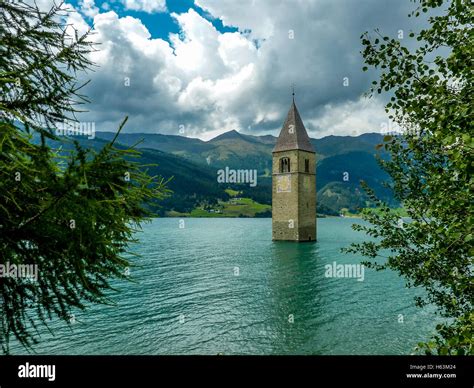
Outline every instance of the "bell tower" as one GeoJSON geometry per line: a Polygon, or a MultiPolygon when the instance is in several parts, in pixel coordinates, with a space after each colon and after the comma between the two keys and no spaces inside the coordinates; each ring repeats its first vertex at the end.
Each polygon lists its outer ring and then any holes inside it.
{"type": "Polygon", "coordinates": [[[293,92],[293,101],[272,153],[272,240],[305,241],[316,241],[316,165],[315,152],[296,106],[293,92]]]}

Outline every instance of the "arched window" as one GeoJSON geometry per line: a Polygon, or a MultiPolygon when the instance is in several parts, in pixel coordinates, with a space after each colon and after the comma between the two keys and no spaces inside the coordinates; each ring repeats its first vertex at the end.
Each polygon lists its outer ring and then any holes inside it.
{"type": "Polygon", "coordinates": [[[290,172],[290,159],[287,157],[280,159],[280,173],[283,173],[290,172]]]}

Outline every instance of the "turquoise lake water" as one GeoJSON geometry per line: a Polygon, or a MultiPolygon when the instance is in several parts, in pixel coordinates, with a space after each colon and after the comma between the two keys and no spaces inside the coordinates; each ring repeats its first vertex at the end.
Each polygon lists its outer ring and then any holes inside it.
{"type": "MultiPolygon", "coordinates": [[[[325,278],[325,264],[354,264],[360,262],[360,257],[340,253],[340,248],[364,239],[364,235],[352,230],[351,224],[360,220],[337,218],[318,219],[318,243],[271,242],[271,219],[184,219],[184,228],[180,228],[180,219],[164,218],[145,225],[134,250],[142,255],[130,272],[136,283],[125,281],[113,284],[122,291],[114,296],[119,306],[93,306],[86,312],[78,313],[71,330],[61,323],[51,323],[55,336],[45,332],[35,350],[38,354],[71,354],[78,355],[101,354],[128,355],[141,354],[410,354],[417,342],[427,339],[434,330],[436,319],[432,310],[415,308],[413,298],[420,291],[405,288],[403,279],[388,271],[377,272],[365,269],[363,282],[353,278],[325,278]]],[[[12,344],[11,354],[26,353],[19,345],[12,344]]]]}

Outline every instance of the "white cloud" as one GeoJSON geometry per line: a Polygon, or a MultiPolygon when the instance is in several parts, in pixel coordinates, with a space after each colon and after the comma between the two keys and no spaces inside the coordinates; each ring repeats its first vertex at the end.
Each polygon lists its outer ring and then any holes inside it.
{"type": "Polygon", "coordinates": [[[98,121],[101,130],[114,130],[121,116],[130,115],[130,123],[126,130],[159,131],[176,134],[183,125],[187,130],[186,135],[205,137],[207,131],[222,131],[241,127],[237,106],[244,90],[253,84],[257,50],[245,37],[237,33],[219,33],[212,24],[192,10],[174,16],[179,24],[183,33],[171,37],[171,43],[151,37],[149,32],[139,19],[130,16],[120,17],[113,11],[99,14],[94,19],[94,39],[101,43],[99,51],[93,54],[92,58],[101,68],[92,75],[92,85],[86,92],[90,95],[92,102],[88,120],[98,121]]]}
{"type": "MultiPolygon", "coordinates": [[[[85,91],[91,99],[87,121],[96,121],[98,130],[114,130],[125,115],[130,115],[125,131],[179,134],[179,128],[185,128],[186,135],[204,138],[232,129],[253,133],[278,133],[291,101],[291,83],[296,84],[296,99],[301,115],[312,137],[334,134],[349,134],[378,130],[385,117],[382,100],[365,101],[360,95],[367,90],[375,74],[363,73],[359,37],[362,32],[370,28],[389,26],[392,30],[409,29],[399,14],[407,9],[395,3],[381,3],[376,0],[368,0],[359,4],[346,0],[336,4],[329,0],[297,0],[290,2],[267,0],[252,1],[196,0],[197,4],[214,17],[220,18],[224,24],[238,27],[239,32],[220,32],[207,20],[192,9],[180,14],[171,14],[181,30],[179,34],[171,34],[169,41],[154,38],[140,19],[130,16],[119,16],[115,11],[95,13],[93,39],[100,43],[99,50],[91,56],[100,67],[91,75],[92,81],[85,91]],[[348,77],[350,83],[348,87],[343,86],[343,77],[348,77]],[[289,34],[290,29],[294,34],[294,40],[289,34]]],[[[123,0],[127,8],[151,12],[165,7],[165,1],[123,0]]],[[[83,30],[87,25],[78,13],[70,19],[83,30]]],[[[96,12],[94,2],[90,0],[83,0],[81,4],[96,12]]]]}
{"type": "Polygon", "coordinates": [[[219,47],[218,51],[220,57],[225,65],[226,66],[234,71],[238,71],[249,63],[253,63],[256,61],[257,51],[254,45],[247,39],[243,38],[241,34],[236,32],[237,33],[232,33],[220,34],[218,37],[219,47]]]}
{"type": "MultiPolygon", "coordinates": [[[[264,1],[248,0],[233,1],[211,0],[195,0],[196,5],[204,9],[213,15],[220,18],[225,25],[238,27],[242,30],[251,29],[252,35],[255,39],[267,39],[274,35],[278,20],[284,18],[289,18],[293,15],[299,14],[297,1],[294,0],[286,5],[281,1],[268,0],[264,1]],[[289,9],[297,10],[297,12],[284,13],[289,9]]],[[[312,1],[303,0],[310,4],[312,1]]]]}
{"type": "Polygon", "coordinates": [[[99,8],[95,5],[95,1],[93,0],[79,0],[79,5],[81,13],[82,13],[88,17],[92,17],[96,16],[99,12],[99,8]]]}
{"type": "Polygon", "coordinates": [[[90,28],[83,18],[82,13],[95,12],[91,10],[95,7],[94,0],[80,0],[79,5],[81,8],[81,13],[79,13],[77,8],[65,1],[61,2],[52,0],[23,0],[23,2],[33,7],[37,7],[41,12],[48,13],[54,6],[59,7],[60,21],[64,21],[67,26],[66,33],[73,40],[76,31],[80,34],[87,32],[90,28]]]}
{"type": "Polygon", "coordinates": [[[204,19],[191,8],[188,12],[180,14],[172,14],[182,30],[181,34],[174,34],[171,38],[175,53],[176,59],[176,65],[188,73],[210,79],[212,79],[221,74],[225,71],[223,62],[216,52],[219,48],[219,33],[210,22],[204,19]]]}
{"type": "Polygon", "coordinates": [[[164,12],[166,11],[166,4],[165,0],[121,0],[122,4],[124,5],[125,9],[137,11],[141,11],[149,13],[164,12]]]}
{"type": "Polygon", "coordinates": [[[80,36],[86,33],[90,28],[90,26],[85,22],[83,18],[79,13],[74,13],[74,12],[69,14],[67,18],[68,27],[66,28],[66,32],[68,36],[74,39],[75,35],[75,31],[77,31],[78,35],[79,36],[80,36]]]}
{"type": "Polygon", "coordinates": [[[316,130],[309,134],[319,138],[330,135],[349,135],[356,136],[366,132],[382,133],[383,124],[387,124],[388,120],[384,110],[384,104],[379,99],[375,98],[371,99],[361,97],[355,101],[350,101],[340,104],[328,104],[323,107],[322,114],[317,119],[309,120],[307,124],[316,130]]]}

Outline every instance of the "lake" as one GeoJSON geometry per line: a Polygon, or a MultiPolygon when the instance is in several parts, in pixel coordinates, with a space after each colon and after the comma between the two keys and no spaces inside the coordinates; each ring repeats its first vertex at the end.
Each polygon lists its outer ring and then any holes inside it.
{"type": "MultiPolygon", "coordinates": [[[[417,342],[427,339],[433,331],[437,320],[432,309],[415,308],[413,298],[420,290],[406,289],[402,278],[390,271],[377,272],[365,268],[363,282],[355,278],[326,277],[326,264],[358,264],[362,257],[340,253],[340,248],[361,240],[366,236],[351,229],[351,224],[361,220],[342,218],[318,218],[318,243],[271,242],[271,219],[224,219],[186,218],[181,221],[175,218],[163,218],[144,225],[143,232],[137,235],[141,242],[132,248],[143,257],[134,260],[138,266],[129,269],[136,283],[122,281],[113,283],[122,291],[114,296],[119,306],[93,306],[86,312],[78,312],[71,330],[60,323],[53,321],[54,337],[45,331],[34,351],[40,354],[72,354],[76,355],[107,354],[118,355],[151,354],[410,354],[417,342]]],[[[12,344],[12,355],[26,352],[16,344],[12,344]]]]}

